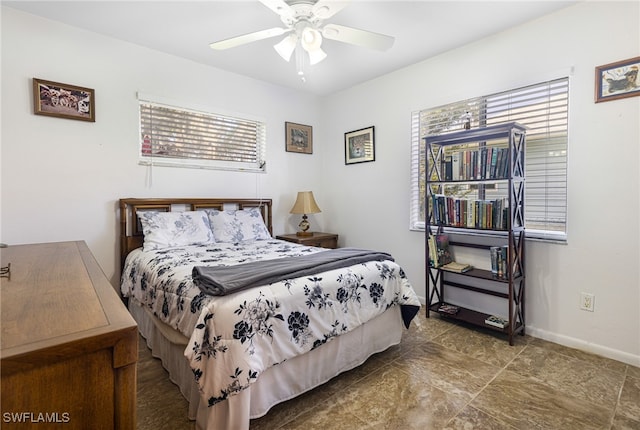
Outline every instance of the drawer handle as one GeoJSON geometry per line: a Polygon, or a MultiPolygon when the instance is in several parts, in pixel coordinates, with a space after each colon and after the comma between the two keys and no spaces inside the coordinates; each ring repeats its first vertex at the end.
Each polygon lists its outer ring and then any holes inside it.
{"type": "Polygon", "coordinates": [[[6,278],[10,279],[11,272],[10,271],[10,263],[8,263],[7,266],[3,267],[0,267],[0,277],[6,278]]]}

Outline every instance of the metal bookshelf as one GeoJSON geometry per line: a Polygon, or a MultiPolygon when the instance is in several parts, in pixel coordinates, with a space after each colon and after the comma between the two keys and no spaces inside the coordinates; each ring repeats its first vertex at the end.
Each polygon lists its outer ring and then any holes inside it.
{"type": "Polygon", "coordinates": [[[525,225],[524,211],[525,181],[525,143],[526,127],[514,122],[487,127],[424,137],[427,157],[425,202],[427,221],[425,231],[428,303],[426,309],[426,316],[435,311],[443,317],[464,322],[494,330],[507,335],[510,345],[514,343],[514,334],[524,335],[525,327],[525,225]],[[452,273],[439,268],[430,267],[429,261],[434,258],[428,246],[429,236],[442,227],[447,234],[456,233],[479,233],[474,241],[451,241],[449,245],[454,249],[458,247],[469,247],[485,250],[489,260],[491,247],[497,243],[505,247],[504,271],[499,278],[494,271],[475,268],[465,273],[452,273]],[[462,289],[477,294],[488,294],[504,300],[508,323],[503,329],[489,325],[484,322],[491,314],[470,306],[464,307],[447,301],[447,292],[452,288],[462,289]],[[494,205],[475,203],[479,201],[486,202],[487,188],[505,204],[499,214],[493,214],[494,205]],[[458,305],[458,313],[450,314],[439,310],[442,304],[458,305]],[[465,194],[472,190],[472,204],[465,200],[465,194]],[[502,161],[493,160],[493,154],[498,154],[502,161]],[[440,201],[447,201],[443,208],[440,201]],[[464,202],[457,205],[456,200],[464,202]]]}

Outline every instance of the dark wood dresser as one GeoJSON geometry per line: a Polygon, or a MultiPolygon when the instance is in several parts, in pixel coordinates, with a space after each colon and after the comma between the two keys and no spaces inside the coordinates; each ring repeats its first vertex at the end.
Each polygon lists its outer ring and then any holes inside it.
{"type": "Polygon", "coordinates": [[[51,428],[74,429],[136,429],[136,399],[137,325],[83,241],[10,246],[0,250],[2,267],[10,266],[10,278],[4,277],[0,281],[1,313],[1,428],[6,429],[51,428]]]}

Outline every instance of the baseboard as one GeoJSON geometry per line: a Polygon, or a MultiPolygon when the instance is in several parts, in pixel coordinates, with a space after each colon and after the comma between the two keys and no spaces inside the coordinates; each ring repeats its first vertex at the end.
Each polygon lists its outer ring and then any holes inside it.
{"type": "Polygon", "coordinates": [[[625,363],[633,366],[640,367],[640,356],[631,354],[623,351],[617,350],[571,337],[535,328],[527,325],[526,330],[526,334],[531,336],[569,347],[592,353],[598,355],[625,363]]]}

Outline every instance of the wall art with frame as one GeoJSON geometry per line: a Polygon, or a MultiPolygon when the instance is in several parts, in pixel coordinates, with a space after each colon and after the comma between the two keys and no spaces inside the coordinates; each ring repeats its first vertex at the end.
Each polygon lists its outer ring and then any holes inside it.
{"type": "Polygon", "coordinates": [[[344,137],[345,151],[345,165],[365,162],[375,161],[375,134],[374,126],[370,126],[365,128],[345,133],[344,137]]]}
{"type": "Polygon", "coordinates": [[[640,57],[636,57],[629,59],[620,61],[599,66],[595,68],[595,103],[636,96],[640,95],[640,82],[638,79],[638,73],[640,66],[640,57]]]}
{"type": "Polygon", "coordinates": [[[285,129],[286,151],[308,154],[312,154],[313,150],[313,145],[312,126],[293,123],[291,122],[285,122],[285,129]]]}
{"type": "Polygon", "coordinates": [[[34,114],[41,115],[95,122],[95,91],[92,89],[34,78],[33,80],[34,114]]]}

